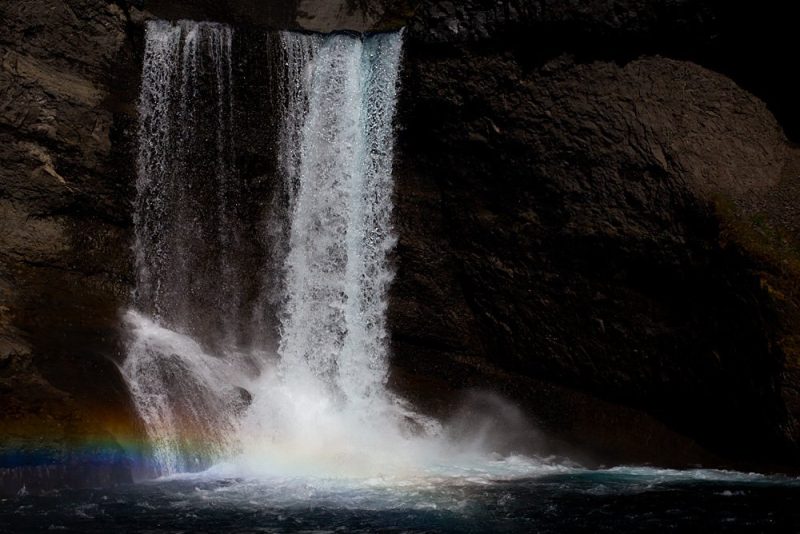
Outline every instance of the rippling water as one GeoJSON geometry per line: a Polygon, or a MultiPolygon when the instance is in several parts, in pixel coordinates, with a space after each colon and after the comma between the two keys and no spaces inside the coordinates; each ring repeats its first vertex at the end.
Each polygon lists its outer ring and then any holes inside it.
{"type": "Polygon", "coordinates": [[[51,530],[74,532],[294,532],[493,532],[682,532],[704,530],[711,532],[797,532],[800,528],[800,483],[798,479],[706,470],[686,471],[628,468],[594,471],[558,466],[541,466],[534,475],[518,479],[513,473],[518,468],[513,459],[481,470],[467,468],[437,472],[436,468],[413,479],[377,478],[365,479],[265,478],[256,480],[224,477],[223,469],[190,476],[183,475],[111,490],[62,491],[43,496],[21,496],[0,501],[0,533],[51,530]]]}

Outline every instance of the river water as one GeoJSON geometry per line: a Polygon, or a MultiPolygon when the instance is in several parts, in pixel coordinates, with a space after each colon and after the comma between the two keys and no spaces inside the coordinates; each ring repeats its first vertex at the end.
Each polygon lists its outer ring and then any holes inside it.
{"type": "Polygon", "coordinates": [[[597,471],[542,465],[534,475],[526,460],[511,458],[482,469],[465,468],[459,473],[450,465],[444,473],[433,469],[423,476],[403,480],[377,476],[369,479],[332,479],[301,477],[276,477],[256,479],[225,476],[225,466],[197,475],[181,475],[109,490],[62,491],[42,496],[21,496],[0,501],[0,532],[56,531],[75,532],[385,532],[735,532],[797,532],[800,527],[800,480],[720,471],[675,471],[646,468],[619,468],[597,471]],[[516,478],[515,469],[528,472],[528,477],[516,478]]]}

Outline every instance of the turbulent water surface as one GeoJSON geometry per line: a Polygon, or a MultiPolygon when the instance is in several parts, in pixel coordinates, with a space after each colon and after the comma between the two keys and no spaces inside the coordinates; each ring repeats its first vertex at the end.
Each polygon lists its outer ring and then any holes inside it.
{"type": "Polygon", "coordinates": [[[560,467],[532,469],[525,465],[526,478],[509,478],[514,466],[489,466],[479,469],[464,468],[460,474],[431,473],[424,478],[401,480],[379,477],[355,480],[279,477],[262,480],[220,477],[210,474],[175,477],[112,490],[92,491],[65,491],[37,497],[19,497],[0,501],[0,531],[51,530],[81,532],[107,532],[115,529],[134,532],[370,532],[694,532],[796,532],[800,524],[800,512],[796,505],[800,496],[800,483],[792,480],[712,471],[679,472],[648,469],[620,469],[605,471],[589,471],[560,467]]]}

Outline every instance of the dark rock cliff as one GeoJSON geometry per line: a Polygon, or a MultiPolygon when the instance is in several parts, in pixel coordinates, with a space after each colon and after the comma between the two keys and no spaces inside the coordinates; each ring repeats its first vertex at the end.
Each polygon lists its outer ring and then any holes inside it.
{"type": "Polygon", "coordinates": [[[764,65],[740,56],[737,40],[760,35],[780,53],[770,25],[756,17],[745,27],[739,7],[728,2],[602,2],[434,3],[421,5],[410,24],[403,103],[398,218],[400,227],[399,270],[393,313],[398,384],[411,388],[421,374],[430,378],[429,390],[502,384],[509,396],[524,401],[543,427],[601,461],[651,461],[676,465],[709,460],[756,465],[795,465],[798,459],[796,321],[796,216],[794,210],[797,155],[768,106],[741,86],[762,95],[792,131],[795,117],[786,96],[758,79],[764,65]]]}
{"type": "Polygon", "coordinates": [[[129,469],[118,442],[141,434],[115,364],[122,356],[118,314],[128,300],[132,280],[130,251],[136,99],[143,23],[148,17],[215,19],[250,28],[367,29],[407,28],[396,178],[397,273],[390,310],[394,353],[392,385],[433,413],[446,415],[468,388],[494,389],[521,404],[551,439],[545,449],[577,455],[584,461],[735,465],[793,470],[798,464],[800,363],[797,236],[800,157],[786,137],[798,135],[800,118],[780,56],[790,44],[782,27],[792,17],[777,3],[747,11],[737,3],[684,0],[339,2],[220,2],[65,0],[13,0],[0,5],[0,404],[0,477],[11,491],[27,479],[31,465],[54,464],[40,485],[103,484],[129,480],[129,469]],[[90,467],[72,446],[88,436],[108,461],[90,467]]]}
{"type": "Polygon", "coordinates": [[[91,480],[96,483],[130,479],[130,473],[112,433],[131,434],[132,412],[114,360],[121,356],[118,346],[118,311],[130,288],[128,237],[132,175],[130,148],[119,136],[130,120],[122,116],[115,83],[123,79],[117,66],[130,61],[131,45],[127,38],[125,12],[117,5],[104,2],[12,1],[0,5],[0,259],[0,455],[0,481],[14,485],[27,464],[56,465],[38,480],[28,480],[28,488],[91,480]],[[107,460],[95,468],[86,464],[93,451],[75,451],[72,444],[86,443],[107,460]],[[4,472],[17,467],[17,474],[4,472]]]}

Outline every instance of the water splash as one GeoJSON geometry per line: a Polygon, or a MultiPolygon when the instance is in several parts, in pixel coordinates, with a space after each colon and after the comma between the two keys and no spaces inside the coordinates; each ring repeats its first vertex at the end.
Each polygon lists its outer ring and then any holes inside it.
{"type": "Polygon", "coordinates": [[[236,364],[241,361],[235,358],[222,359],[209,354],[194,339],[163,327],[131,310],[124,316],[132,338],[124,370],[138,411],[146,424],[153,451],[154,462],[159,474],[168,474],[205,469],[216,459],[223,457],[236,447],[237,415],[245,410],[249,401],[249,392],[236,386],[248,370],[236,364]]]}
{"type": "Polygon", "coordinates": [[[237,210],[242,188],[234,165],[231,32],[223,25],[183,22],[177,25],[155,22],[148,26],[141,104],[140,158],[136,222],[137,282],[136,312],[126,314],[132,337],[124,371],[154,447],[159,474],[170,474],[219,464],[214,471],[263,476],[413,479],[484,472],[519,471],[519,465],[540,469],[545,463],[487,455],[490,439],[444,431],[437,421],[418,415],[408,403],[388,390],[389,347],[386,320],[388,291],[393,275],[388,256],[396,243],[392,225],[394,119],[403,32],[360,36],[349,34],[314,35],[284,32],[271,37],[275,94],[264,95],[277,101],[276,171],[273,194],[263,221],[264,249],[272,251],[257,273],[248,272],[240,245],[249,228],[237,210]],[[266,321],[249,321],[241,285],[256,274],[261,278],[260,315],[278,323],[279,341],[270,346],[258,332],[240,336],[244,324],[263,330],[266,321]]]}

